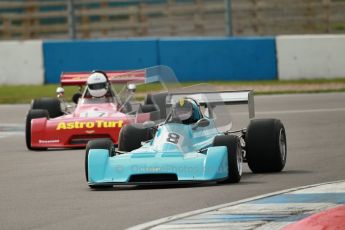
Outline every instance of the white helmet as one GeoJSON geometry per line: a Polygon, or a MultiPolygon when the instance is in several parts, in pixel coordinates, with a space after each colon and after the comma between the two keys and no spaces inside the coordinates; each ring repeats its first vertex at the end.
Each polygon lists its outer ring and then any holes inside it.
{"type": "Polygon", "coordinates": [[[102,97],[107,93],[108,89],[108,83],[107,78],[104,74],[99,72],[95,72],[90,75],[87,81],[88,88],[91,95],[91,96],[96,97],[102,97]]]}

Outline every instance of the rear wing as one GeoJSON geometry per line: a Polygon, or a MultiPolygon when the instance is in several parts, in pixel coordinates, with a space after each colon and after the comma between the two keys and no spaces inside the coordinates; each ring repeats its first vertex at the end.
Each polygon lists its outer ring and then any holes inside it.
{"type": "MultiPolygon", "coordinates": [[[[106,75],[107,73],[108,78],[111,83],[126,83],[130,82],[137,83],[144,83],[145,81],[146,73],[143,69],[139,71],[105,71],[106,75]]],[[[64,73],[63,71],[60,78],[60,82],[61,86],[73,86],[71,85],[81,86],[85,84],[88,78],[92,72],[68,72],[64,73]]]]}
{"type": "Polygon", "coordinates": [[[171,94],[169,100],[168,104],[172,104],[178,102],[179,99],[183,97],[188,97],[192,98],[197,101],[200,105],[205,106],[209,106],[213,107],[219,105],[223,105],[223,104],[227,105],[248,104],[249,118],[255,118],[255,112],[253,90],[244,90],[242,91],[225,91],[207,92],[185,93],[175,93],[171,94]]]}

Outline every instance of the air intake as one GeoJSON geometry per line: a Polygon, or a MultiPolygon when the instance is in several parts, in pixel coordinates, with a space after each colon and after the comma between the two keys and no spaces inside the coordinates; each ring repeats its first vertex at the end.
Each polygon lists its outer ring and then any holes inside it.
{"type": "Polygon", "coordinates": [[[133,175],[130,177],[129,182],[169,182],[178,181],[177,175],[175,174],[140,174],[136,175],[133,175]]]}
{"type": "Polygon", "coordinates": [[[69,142],[70,144],[75,145],[86,144],[91,140],[103,138],[112,138],[109,135],[105,134],[97,134],[95,135],[76,135],[72,136],[72,137],[69,142]]]}

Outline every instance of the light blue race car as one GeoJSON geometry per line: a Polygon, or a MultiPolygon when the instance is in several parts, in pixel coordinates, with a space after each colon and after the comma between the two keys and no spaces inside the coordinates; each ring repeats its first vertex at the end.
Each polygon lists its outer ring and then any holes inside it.
{"type": "Polygon", "coordinates": [[[243,162],[247,162],[250,168],[254,173],[263,172],[279,172],[285,167],[287,153],[285,129],[281,121],[276,119],[254,119],[253,91],[223,91],[221,92],[209,92],[158,94],[150,95],[154,105],[161,109],[167,108],[165,119],[157,123],[152,121],[141,124],[131,124],[123,127],[120,133],[119,145],[115,146],[111,140],[105,139],[100,139],[89,142],[86,149],[85,166],[86,180],[91,188],[106,187],[116,185],[167,184],[176,183],[196,183],[212,181],[230,183],[237,183],[241,180],[243,162]],[[222,118],[230,116],[226,111],[214,112],[224,105],[231,105],[233,104],[248,104],[250,121],[247,128],[233,131],[229,130],[219,131],[230,124],[222,118]]]}

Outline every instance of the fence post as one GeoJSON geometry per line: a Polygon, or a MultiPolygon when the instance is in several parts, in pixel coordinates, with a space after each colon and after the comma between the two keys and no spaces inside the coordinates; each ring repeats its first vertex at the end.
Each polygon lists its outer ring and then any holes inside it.
{"type": "Polygon", "coordinates": [[[12,20],[8,18],[5,18],[4,16],[3,21],[3,38],[8,39],[13,39],[14,36],[12,35],[11,30],[12,24],[12,20]]]}
{"type": "Polygon", "coordinates": [[[195,34],[200,35],[204,35],[205,33],[204,15],[204,0],[194,0],[194,6],[195,4],[193,19],[194,23],[194,28],[195,34]]]}
{"type": "Polygon", "coordinates": [[[140,26],[139,32],[139,36],[147,36],[148,34],[148,26],[147,9],[147,4],[146,2],[141,0],[138,4],[138,17],[139,21],[138,25],[140,26]]]}
{"type": "Polygon", "coordinates": [[[227,35],[229,36],[233,36],[232,18],[232,0],[225,0],[225,5],[226,13],[225,11],[226,17],[226,25],[227,35]]]}
{"type": "Polygon", "coordinates": [[[36,37],[39,33],[38,29],[37,31],[37,26],[39,23],[39,21],[33,17],[33,14],[37,12],[39,8],[33,3],[36,3],[32,0],[31,0],[26,3],[28,3],[27,7],[24,8],[24,12],[26,16],[27,17],[23,20],[22,21],[23,25],[22,38],[27,39],[31,39],[36,37]]]}
{"type": "Polygon", "coordinates": [[[255,34],[260,35],[261,35],[260,21],[259,14],[258,3],[259,5],[259,0],[252,0],[252,5],[253,3],[252,7],[253,17],[254,21],[253,19],[253,27],[255,34]]]}
{"type": "Polygon", "coordinates": [[[174,16],[173,5],[175,4],[175,0],[167,0],[166,4],[167,8],[166,12],[167,12],[168,17],[169,31],[169,35],[172,36],[176,36],[177,34],[176,28],[176,24],[174,22],[174,16]]]}
{"type": "MultiPolygon", "coordinates": [[[[109,19],[110,18],[106,15],[102,15],[101,17],[101,21],[104,26],[104,28],[100,31],[102,31],[102,35],[106,36],[108,33],[107,26],[109,19]]],[[[105,1],[104,0],[100,1],[100,8],[105,10],[109,7],[108,2],[109,1],[105,1]]]]}
{"type": "Polygon", "coordinates": [[[76,39],[76,30],[75,13],[75,9],[74,0],[69,0],[67,1],[67,5],[68,23],[68,30],[69,38],[72,39],[76,39]]]}
{"type": "Polygon", "coordinates": [[[331,6],[330,7],[331,3],[331,0],[323,0],[322,5],[323,3],[323,10],[325,14],[325,32],[327,33],[331,33],[331,24],[330,20],[331,14],[330,10],[331,6]]]}

